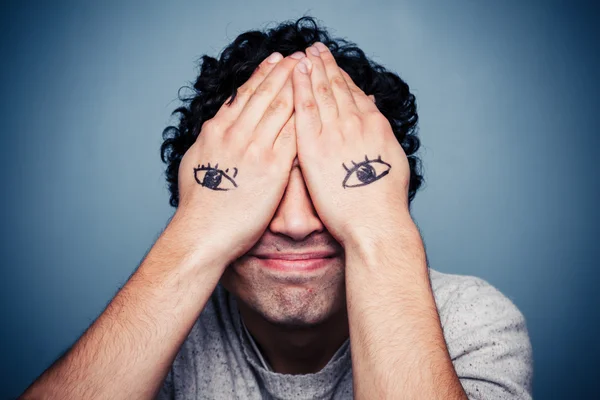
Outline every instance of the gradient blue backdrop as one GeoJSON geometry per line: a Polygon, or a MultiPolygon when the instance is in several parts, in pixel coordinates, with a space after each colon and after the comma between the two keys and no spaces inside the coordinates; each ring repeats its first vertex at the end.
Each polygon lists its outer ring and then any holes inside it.
{"type": "Polygon", "coordinates": [[[0,106],[2,191],[0,245],[2,267],[1,284],[0,398],[16,397],[93,322],[149,249],[171,215],[159,152],[162,130],[170,121],[178,88],[195,78],[197,57],[205,53],[214,56],[240,32],[308,13],[322,20],[334,34],[354,40],[369,56],[401,74],[417,96],[427,185],[415,198],[413,214],[424,235],[431,266],[443,272],[477,275],[487,280],[512,299],[527,317],[535,358],[534,395],[538,399],[589,398],[600,376],[598,334],[599,199],[598,130],[599,13],[591,3],[491,1],[416,2],[390,1],[286,1],[256,0],[249,2],[87,2],[3,3],[0,14],[1,94],[0,106]]]}

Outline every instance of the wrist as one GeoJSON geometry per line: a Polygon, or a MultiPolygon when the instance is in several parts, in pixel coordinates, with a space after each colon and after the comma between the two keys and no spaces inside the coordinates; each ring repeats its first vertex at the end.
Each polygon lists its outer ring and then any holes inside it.
{"type": "Polygon", "coordinates": [[[231,261],[229,258],[229,250],[226,243],[217,239],[216,233],[203,223],[203,219],[200,215],[178,208],[165,229],[157,241],[172,257],[180,259],[188,269],[214,269],[224,271],[231,261]]]}
{"type": "Polygon", "coordinates": [[[403,212],[393,216],[388,216],[382,221],[376,221],[370,224],[364,223],[353,223],[349,222],[344,228],[342,236],[339,240],[343,247],[347,250],[359,249],[364,247],[370,248],[384,241],[392,240],[396,237],[404,237],[418,235],[420,236],[418,229],[409,212],[403,212]]]}
{"type": "Polygon", "coordinates": [[[389,264],[392,259],[394,264],[410,259],[411,264],[421,261],[426,264],[424,246],[417,226],[408,212],[394,217],[390,217],[385,223],[381,224],[355,226],[349,229],[342,243],[348,265],[361,265],[365,267],[370,266],[379,269],[382,263],[389,264]]]}

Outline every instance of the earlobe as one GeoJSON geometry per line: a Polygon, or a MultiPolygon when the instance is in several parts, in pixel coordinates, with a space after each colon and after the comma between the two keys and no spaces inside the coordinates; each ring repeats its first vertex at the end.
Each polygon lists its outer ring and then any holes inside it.
{"type": "Polygon", "coordinates": [[[370,94],[372,95],[368,95],[368,96],[373,102],[374,103],[376,102],[375,99],[374,95],[370,94]]]}

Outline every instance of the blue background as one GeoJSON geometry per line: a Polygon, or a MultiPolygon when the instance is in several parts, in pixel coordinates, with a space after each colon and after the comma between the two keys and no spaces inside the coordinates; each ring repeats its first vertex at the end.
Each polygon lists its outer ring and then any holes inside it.
{"type": "Polygon", "coordinates": [[[0,14],[0,105],[2,193],[0,234],[1,278],[0,398],[16,397],[85,331],[131,274],[172,214],[159,155],[162,131],[177,103],[177,88],[196,78],[196,60],[204,53],[214,56],[241,32],[309,14],[319,18],[334,34],[355,41],[370,57],[402,75],[417,96],[427,184],[414,200],[413,215],[422,230],[432,268],[445,272],[475,275],[487,280],[515,302],[526,316],[534,351],[534,398],[590,398],[600,376],[598,334],[599,201],[598,132],[599,11],[591,3],[491,1],[414,2],[392,1],[283,1],[255,0],[251,2],[59,2],[3,4],[0,14]]]}

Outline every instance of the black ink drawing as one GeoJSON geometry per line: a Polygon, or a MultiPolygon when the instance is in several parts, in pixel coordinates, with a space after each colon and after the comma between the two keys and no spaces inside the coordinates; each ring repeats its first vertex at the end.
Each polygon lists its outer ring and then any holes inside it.
{"type": "Polygon", "coordinates": [[[346,176],[342,184],[344,188],[365,186],[375,181],[380,179],[389,173],[391,165],[383,161],[380,155],[377,159],[371,160],[365,155],[365,160],[357,164],[352,160],[353,167],[350,169],[343,164],[342,165],[347,172],[346,176]],[[380,164],[384,170],[379,173],[373,165],[380,164]],[[356,175],[356,179],[351,179],[352,175],[356,175]]]}
{"type": "Polygon", "coordinates": [[[229,168],[224,171],[219,169],[217,164],[212,168],[209,162],[207,166],[201,165],[194,169],[194,177],[198,184],[209,189],[223,191],[230,190],[238,187],[233,178],[235,178],[238,172],[237,168],[233,168],[234,170],[232,177],[228,176],[229,168]],[[200,180],[199,175],[200,172],[205,172],[204,177],[200,180]],[[224,187],[219,186],[223,183],[224,187]],[[231,187],[227,187],[228,184],[231,187]]]}

